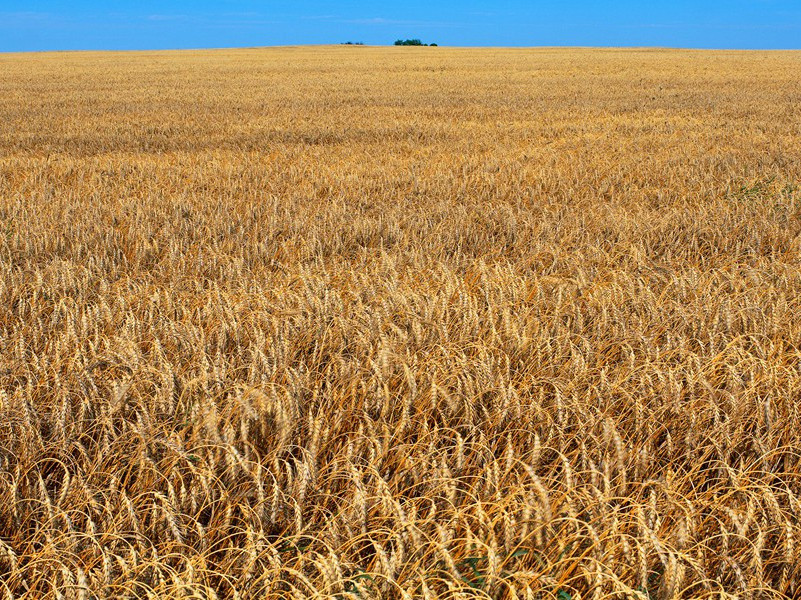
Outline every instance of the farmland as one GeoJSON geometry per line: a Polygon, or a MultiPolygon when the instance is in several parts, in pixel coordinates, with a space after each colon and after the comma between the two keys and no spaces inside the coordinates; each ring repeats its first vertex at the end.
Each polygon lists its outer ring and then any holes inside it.
{"type": "Polygon", "coordinates": [[[0,54],[0,598],[460,598],[535,599],[799,597],[801,588],[801,52],[300,47],[180,52],[0,54]]]}

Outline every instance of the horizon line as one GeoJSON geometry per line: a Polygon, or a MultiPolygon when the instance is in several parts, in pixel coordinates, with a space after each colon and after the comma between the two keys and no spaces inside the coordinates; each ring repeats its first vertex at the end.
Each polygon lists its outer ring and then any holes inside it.
{"type": "MultiPolygon", "coordinates": [[[[343,47],[356,48],[395,48],[395,44],[366,44],[355,42],[351,44],[343,42],[332,42],[316,44],[284,44],[251,46],[165,47],[120,48],[82,48],[27,50],[0,50],[0,55],[19,54],[94,53],[131,53],[154,52],[189,52],[235,50],[246,50],[343,47]]],[[[653,46],[580,45],[447,45],[441,44],[432,48],[476,50],[489,49],[545,50],[550,49],[567,50],[571,49],[594,50],[651,50],[710,51],[761,52],[794,52],[801,51],[801,47],[766,48],[762,47],[734,47],[668,46],[663,45],[653,46]]]]}

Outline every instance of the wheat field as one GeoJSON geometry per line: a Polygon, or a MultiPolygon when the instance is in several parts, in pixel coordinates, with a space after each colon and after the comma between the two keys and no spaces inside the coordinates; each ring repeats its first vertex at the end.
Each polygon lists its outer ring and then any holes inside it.
{"type": "Polygon", "coordinates": [[[801,586],[801,53],[617,50],[318,47],[177,52],[0,54],[0,598],[553,599],[798,598],[801,586]]]}

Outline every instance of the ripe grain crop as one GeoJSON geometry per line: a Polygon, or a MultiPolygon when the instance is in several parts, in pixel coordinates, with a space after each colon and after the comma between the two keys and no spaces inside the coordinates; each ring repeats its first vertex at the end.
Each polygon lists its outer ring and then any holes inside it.
{"type": "Polygon", "coordinates": [[[0,55],[0,598],[422,598],[427,599],[790,598],[801,597],[801,53],[334,47],[188,52],[0,55]]]}

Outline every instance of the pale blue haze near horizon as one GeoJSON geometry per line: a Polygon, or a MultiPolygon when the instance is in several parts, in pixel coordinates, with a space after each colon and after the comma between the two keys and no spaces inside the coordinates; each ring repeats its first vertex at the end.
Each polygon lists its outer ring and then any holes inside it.
{"type": "Polygon", "coordinates": [[[677,0],[661,3],[628,0],[602,2],[589,0],[503,0],[496,2],[472,0],[409,0],[405,2],[346,0],[337,3],[307,0],[286,1],[268,0],[180,0],[169,2],[120,0],[108,2],[41,0],[0,0],[0,51],[76,50],[81,49],[155,49],[237,47],[354,42],[379,45],[392,44],[396,38],[414,38],[449,46],[641,46],[752,49],[801,49],[801,0],[677,0]]]}

